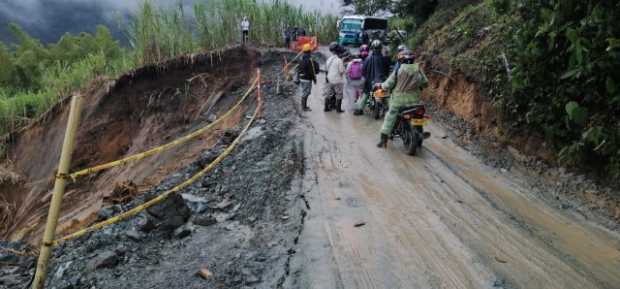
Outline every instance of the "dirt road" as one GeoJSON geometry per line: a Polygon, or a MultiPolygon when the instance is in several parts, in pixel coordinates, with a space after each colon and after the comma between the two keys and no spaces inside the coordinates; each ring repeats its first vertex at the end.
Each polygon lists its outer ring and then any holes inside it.
{"type": "Polygon", "coordinates": [[[488,167],[450,140],[442,138],[445,134],[440,124],[434,123],[428,128],[433,134],[419,157],[406,156],[399,140],[390,143],[386,152],[375,148],[381,123],[368,117],[322,112],[321,84],[314,89],[310,104],[314,111],[307,114],[304,125],[306,162],[305,195],[310,208],[300,240],[300,249],[292,261],[289,288],[477,288],[525,288],[548,289],[593,288],[620,288],[620,236],[568,212],[554,208],[528,192],[526,185],[515,175],[488,167]]]}

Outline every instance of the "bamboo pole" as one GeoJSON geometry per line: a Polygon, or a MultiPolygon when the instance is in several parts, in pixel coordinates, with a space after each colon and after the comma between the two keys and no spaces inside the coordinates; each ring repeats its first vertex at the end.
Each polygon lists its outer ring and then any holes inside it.
{"type": "Polygon", "coordinates": [[[40,289],[44,288],[46,279],[49,260],[51,254],[56,228],[61,207],[62,200],[65,190],[66,181],[68,177],[73,149],[81,111],[82,98],[78,93],[72,97],[68,121],[61,154],[52,197],[45,230],[43,238],[35,275],[32,285],[32,289],[40,289]]]}

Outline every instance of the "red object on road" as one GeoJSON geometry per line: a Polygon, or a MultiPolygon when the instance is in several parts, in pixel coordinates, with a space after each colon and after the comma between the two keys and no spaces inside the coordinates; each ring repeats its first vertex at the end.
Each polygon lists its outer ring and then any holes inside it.
{"type": "Polygon", "coordinates": [[[312,51],[315,51],[318,47],[318,42],[317,37],[309,36],[298,36],[296,42],[291,42],[290,45],[289,49],[293,50],[294,51],[301,51],[303,46],[306,44],[310,44],[312,48],[312,51]]]}

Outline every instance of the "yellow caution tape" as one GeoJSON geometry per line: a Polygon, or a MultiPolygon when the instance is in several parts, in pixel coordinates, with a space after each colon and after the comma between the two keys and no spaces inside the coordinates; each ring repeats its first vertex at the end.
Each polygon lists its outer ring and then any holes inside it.
{"type": "Polygon", "coordinates": [[[100,222],[54,241],[53,245],[55,246],[60,243],[80,237],[88,233],[99,230],[105,227],[119,222],[136,215],[150,207],[158,204],[166,199],[170,196],[189,186],[204,176],[232,152],[240,142],[241,138],[247,131],[253,123],[259,114],[262,107],[262,100],[260,96],[260,84],[258,76],[257,80],[253,86],[256,86],[258,81],[258,102],[255,112],[242,131],[232,143],[227,147],[223,153],[218,156],[215,160],[202,170],[184,182],[165,192],[153,199],[128,211],[121,214],[100,222]]]}
{"type": "Polygon", "coordinates": [[[258,82],[258,76],[253,82],[251,86],[235,106],[234,106],[223,115],[212,123],[189,134],[171,142],[144,152],[126,157],[122,159],[84,169],[71,173],[69,176],[74,180],[81,177],[96,173],[100,171],[124,165],[129,162],[141,160],[145,158],[156,154],[185,143],[201,135],[214,127],[225,119],[235,111],[240,106],[256,87],[258,82]]]}

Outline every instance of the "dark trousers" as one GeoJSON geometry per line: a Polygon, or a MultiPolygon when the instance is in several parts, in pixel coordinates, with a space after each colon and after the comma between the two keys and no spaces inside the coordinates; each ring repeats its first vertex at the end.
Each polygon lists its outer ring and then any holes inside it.
{"type": "Polygon", "coordinates": [[[247,30],[243,30],[242,35],[242,43],[244,44],[246,43],[248,39],[249,31],[247,30]]]}

